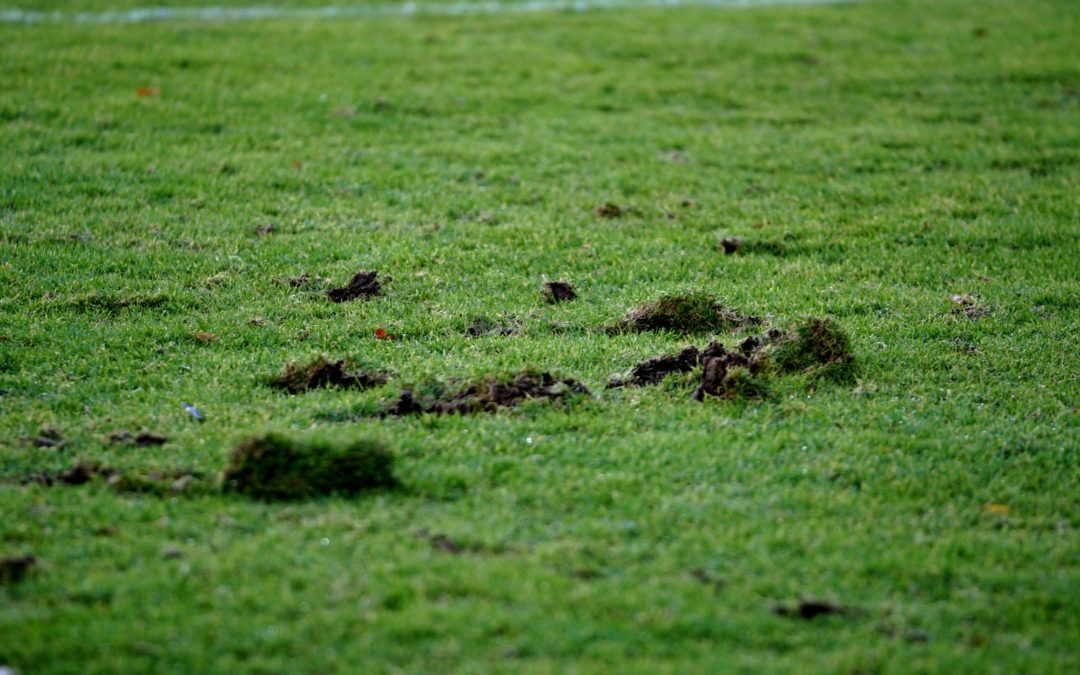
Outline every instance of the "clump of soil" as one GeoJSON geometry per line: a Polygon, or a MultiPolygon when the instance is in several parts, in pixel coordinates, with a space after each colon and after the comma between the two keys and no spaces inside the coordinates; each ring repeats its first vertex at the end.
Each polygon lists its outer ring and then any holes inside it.
{"type": "Polygon", "coordinates": [[[379,443],[368,440],[361,440],[342,446],[320,443],[303,444],[276,434],[269,434],[240,444],[232,450],[229,461],[221,476],[222,490],[268,501],[302,499],[326,495],[352,496],[367,490],[396,487],[398,482],[393,473],[394,456],[379,443]]]}
{"type": "Polygon", "coordinates": [[[811,620],[824,615],[847,615],[852,613],[851,609],[841,605],[827,601],[810,599],[800,601],[792,606],[779,605],[773,611],[775,615],[806,620],[811,620]]]}
{"type": "Polygon", "coordinates": [[[280,389],[292,394],[299,394],[315,388],[326,387],[349,388],[370,388],[386,384],[388,377],[383,373],[371,370],[354,370],[351,362],[347,360],[330,361],[323,357],[318,357],[306,365],[301,366],[295,363],[288,363],[279,375],[268,380],[269,386],[280,389]]]}
{"type": "Polygon", "coordinates": [[[855,375],[855,365],[848,338],[832,319],[810,318],[782,336],[773,338],[766,354],[779,371],[784,373],[805,372],[815,377],[840,381],[850,381],[855,375]]]}
{"type": "Polygon", "coordinates": [[[19,583],[37,563],[36,557],[32,555],[19,556],[0,558],[0,585],[19,583]]]}
{"type": "Polygon", "coordinates": [[[758,361],[754,361],[739,353],[728,352],[717,342],[710,346],[710,354],[702,358],[702,375],[700,383],[693,395],[694,400],[703,401],[706,395],[730,399],[762,398],[768,393],[762,380],[754,377],[759,372],[760,366],[758,361]]]}
{"type": "Polygon", "coordinates": [[[671,374],[689,372],[699,365],[702,353],[694,346],[689,346],[677,353],[665,355],[643,361],[634,366],[628,377],[613,379],[608,385],[608,389],[630,385],[641,386],[656,384],[671,374]]]}
{"type": "Polygon", "coordinates": [[[621,218],[627,210],[613,203],[608,202],[603,204],[596,208],[595,212],[598,217],[609,219],[614,219],[621,218]]]}
{"type": "Polygon", "coordinates": [[[549,399],[562,401],[573,395],[589,395],[588,389],[573,379],[558,379],[549,373],[526,370],[509,377],[489,377],[467,384],[457,391],[446,395],[417,395],[412,388],[403,390],[398,400],[386,411],[384,415],[400,416],[425,413],[440,415],[464,415],[495,411],[499,409],[515,407],[527,399],[549,399]]]}
{"type": "Polygon", "coordinates": [[[44,471],[31,477],[29,482],[35,482],[48,487],[56,485],[67,485],[72,486],[81,485],[89,482],[95,477],[100,476],[108,478],[116,474],[115,470],[92,463],[79,462],[74,467],[56,472],[44,471]]]}
{"type": "Polygon", "coordinates": [[[378,272],[359,270],[345,286],[328,290],[327,295],[330,300],[336,302],[344,302],[360,298],[365,299],[379,295],[381,291],[381,284],[377,279],[378,272]]]}
{"type": "Polygon", "coordinates": [[[38,435],[29,439],[30,443],[36,448],[49,449],[63,449],[64,443],[61,432],[57,429],[50,427],[44,427],[39,431],[38,435]]]}
{"type": "Polygon", "coordinates": [[[132,445],[142,447],[158,446],[162,445],[168,441],[167,437],[147,431],[143,431],[137,434],[126,431],[117,431],[110,434],[108,437],[109,442],[115,445],[132,445]]]}
{"type": "Polygon", "coordinates": [[[545,282],[541,290],[541,293],[547,303],[553,304],[561,302],[571,301],[577,298],[577,294],[570,282],[562,280],[545,282]]]}
{"type": "Polygon", "coordinates": [[[512,316],[505,317],[500,320],[494,320],[484,316],[477,316],[466,330],[466,335],[470,337],[497,336],[512,336],[520,333],[521,325],[517,318],[512,316]]]}
{"type": "Polygon", "coordinates": [[[719,240],[718,246],[726,255],[741,254],[759,254],[779,256],[783,256],[789,252],[789,246],[782,240],[748,240],[738,237],[727,237],[719,240]]]}
{"type": "Polygon", "coordinates": [[[760,317],[744,316],[725,306],[719,300],[703,291],[663,295],[654,301],[644,304],[631,310],[607,330],[614,333],[628,331],[640,332],[665,330],[683,334],[728,331],[741,327],[761,324],[760,317]]]}
{"type": "Polygon", "coordinates": [[[953,315],[960,316],[972,320],[976,320],[984,317],[990,314],[990,310],[988,306],[981,302],[978,297],[970,294],[965,294],[961,295],[953,295],[950,299],[954,306],[951,311],[953,315]]]}

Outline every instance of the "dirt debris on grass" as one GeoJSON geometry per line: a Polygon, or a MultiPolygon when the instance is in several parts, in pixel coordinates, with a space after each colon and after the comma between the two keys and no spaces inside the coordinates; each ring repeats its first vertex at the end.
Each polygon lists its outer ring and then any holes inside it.
{"type": "Polygon", "coordinates": [[[571,301],[577,298],[577,294],[573,286],[569,281],[560,280],[554,281],[546,281],[541,288],[541,294],[545,301],[550,304],[571,301]]]}
{"type": "Polygon", "coordinates": [[[23,580],[27,575],[37,564],[37,559],[34,555],[26,554],[28,555],[6,557],[0,558],[0,585],[14,584],[23,580]]]}
{"type": "Polygon", "coordinates": [[[792,605],[779,605],[773,608],[773,613],[780,616],[805,620],[812,620],[820,616],[837,615],[850,615],[855,612],[850,608],[830,601],[812,599],[803,599],[792,605]]]}
{"type": "Polygon", "coordinates": [[[36,436],[30,437],[29,442],[33,447],[41,449],[54,449],[58,450],[63,449],[65,442],[60,431],[52,427],[42,427],[36,436]]]}
{"type": "Polygon", "coordinates": [[[785,240],[773,239],[751,240],[740,237],[724,237],[719,240],[718,247],[725,255],[744,254],[760,254],[778,256],[783,256],[790,252],[789,244],[785,240]]]}
{"type": "Polygon", "coordinates": [[[138,433],[134,433],[127,431],[116,431],[109,434],[108,440],[111,444],[118,445],[131,445],[141,447],[159,446],[164,444],[169,440],[166,436],[147,431],[142,431],[138,433]]]}
{"type": "Polygon", "coordinates": [[[953,305],[951,312],[954,316],[959,316],[973,321],[983,318],[991,313],[990,309],[978,296],[971,294],[959,294],[951,296],[950,300],[953,305]]]}
{"type": "Polygon", "coordinates": [[[291,394],[299,394],[313,389],[326,387],[366,389],[384,385],[388,379],[387,374],[374,370],[359,368],[347,359],[332,361],[324,357],[317,357],[304,366],[293,362],[286,364],[281,373],[266,380],[269,386],[283,390],[291,394]]]}
{"type": "Polygon", "coordinates": [[[667,331],[683,334],[714,332],[724,332],[761,323],[761,317],[745,316],[726,306],[718,299],[707,293],[699,291],[665,294],[656,299],[633,308],[614,324],[607,327],[608,333],[660,331],[667,331]]]}
{"type": "Polygon", "coordinates": [[[677,352],[645,360],[634,366],[627,376],[611,379],[608,388],[657,384],[672,374],[692,372],[700,366],[701,372],[699,384],[692,395],[695,400],[702,401],[708,396],[731,399],[767,398],[768,394],[768,379],[769,375],[803,373],[814,379],[829,379],[840,382],[854,381],[855,363],[847,337],[832,319],[809,318],[789,330],[771,328],[759,334],[745,337],[732,352],[716,340],[700,350],[692,345],[677,352]]]}
{"type": "Polygon", "coordinates": [[[153,470],[144,474],[132,472],[124,473],[113,468],[90,462],[81,461],[73,467],[59,471],[43,471],[29,477],[23,483],[35,483],[47,487],[84,485],[98,478],[104,479],[109,487],[123,493],[177,494],[190,491],[203,480],[198,472],[177,469],[173,470],[153,470]]]}
{"type": "Polygon", "coordinates": [[[645,360],[634,366],[627,377],[614,378],[608,383],[607,388],[616,388],[630,385],[637,386],[644,386],[658,383],[669,375],[677,373],[690,372],[700,364],[701,352],[695,346],[688,346],[679,352],[665,355],[645,360]]]}
{"type": "Polygon", "coordinates": [[[327,297],[334,302],[343,302],[358,299],[367,299],[380,295],[382,289],[381,282],[377,279],[378,271],[371,271],[359,270],[345,286],[328,290],[327,297]]]}
{"type": "Polygon", "coordinates": [[[284,279],[282,282],[292,288],[309,291],[316,291],[321,290],[330,283],[330,280],[322,277],[305,272],[295,277],[284,279]]]}
{"type": "Polygon", "coordinates": [[[266,501],[293,500],[332,495],[353,496],[365,491],[394,488],[399,485],[393,471],[394,457],[381,443],[364,439],[341,445],[318,441],[303,443],[278,434],[269,434],[240,443],[231,451],[228,464],[221,475],[221,486],[224,492],[241,494],[266,501]]]}
{"type": "Polygon", "coordinates": [[[485,337],[514,336],[520,334],[522,327],[521,323],[515,316],[509,315],[496,319],[492,319],[486,316],[476,316],[464,332],[467,337],[485,337]]]}
{"type": "Polygon", "coordinates": [[[563,401],[573,396],[589,395],[589,389],[573,379],[560,379],[548,372],[540,372],[533,370],[524,370],[507,377],[490,376],[464,385],[456,391],[445,393],[438,390],[445,387],[435,386],[436,391],[417,393],[417,388],[407,388],[402,391],[398,399],[383,412],[384,416],[402,416],[426,413],[441,415],[465,415],[496,411],[505,408],[512,408],[529,399],[563,401]]]}
{"type": "Polygon", "coordinates": [[[596,215],[602,218],[609,219],[618,219],[630,211],[630,210],[610,202],[599,205],[595,210],[596,215]]]}

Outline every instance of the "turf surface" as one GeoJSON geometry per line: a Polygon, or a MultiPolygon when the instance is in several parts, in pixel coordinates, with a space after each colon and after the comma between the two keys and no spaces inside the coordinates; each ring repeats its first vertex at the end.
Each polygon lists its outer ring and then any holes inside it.
{"type": "MultiPolygon", "coordinates": [[[[90,672],[1074,672],[1080,668],[1080,357],[1080,4],[1066,0],[904,0],[803,8],[646,10],[452,18],[0,26],[0,558],[34,554],[38,565],[0,585],[0,662],[29,673],[90,672]],[[630,306],[676,290],[702,290],[781,326],[808,315],[833,317],[852,340],[859,380],[848,385],[778,377],[767,400],[694,402],[685,377],[648,387],[603,390],[606,379],[651,356],[742,334],[605,333],[630,306]],[[98,477],[81,486],[26,484],[28,477],[94,463],[124,474],[186,476],[208,486],[240,440],[271,431],[316,445],[378,440],[393,451],[402,488],[364,496],[272,503],[204,489],[131,492],[98,477]],[[468,417],[372,417],[408,383],[464,378],[536,367],[585,382],[595,396],[468,417]],[[387,387],[286,394],[265,384],[285,363],[345,358],[392,373],[387,387]],[[322,293],[361,269],[379,269],[385,293],[374,300],[332,304],[322,293]],[[773,611],[811,597],[844,606],[846,613],[805,620],[773,611]],[[572,280],[579,298],[548,305],[538,291],[545,278],[572,280]],[[517,335],[467,335],[479,316],[517,326],[517,335]],[[146,430],[168,438],[162,446],[110,442],[110,434],[146,430]],[[717,242],[731,235],[749,245],[727,256],[717,242]]],[[[92,1],[75,9],[125,7],[92,1]]]]}

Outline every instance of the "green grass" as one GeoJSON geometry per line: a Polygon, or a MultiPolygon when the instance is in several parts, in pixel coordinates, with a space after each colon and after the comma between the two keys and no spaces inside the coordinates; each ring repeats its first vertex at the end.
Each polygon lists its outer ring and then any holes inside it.
{"type": "Polygon", "coordinates": [[[896,0],[811,8],[695,9],[340,21],[173,22],[124,26],[0,25],[0,557],[34,554],[39,562],[24,580],[0,586],[0,661],[25,673],[230,672],[1076,672],[1080,667],[1080,264],[1080,4],[1066,0],[896,0]],[[692,288],[717,295],[729,307],[790,327],[806,316],[832,317],[849,337],[859,378],[850,385],[796,375],[771,379],[768,399],[692,402],[693,381],[679,376],[659,386],[603,391],[608,377],[657,354],[746,334],[607,333],[604,329],[636,304],[692,288]],[[21,485],[26,476],[88,462],[135,474],[216,476],[236,443],[271,431],[316,448],[375,442],[391,449],[400,490],[275,504],[211,491],[131,493],[99,479],[80,486],[21,485]],[[370,414],[412,382],[465,380],[530,368],[579,379],[597,395],[569,405],[533,403],[487,416],[376,418],[370,414]],[[263,384],[285,366],[325,355],[392,373],[385,389],[317,389],[292,397],[263,384]],[[359,269],[379,269],[383,297],[340,304],[286,281],[305,273],[342,285],[359,269]],[[772,612],[805,597],[839,602],[853,612],[805,621],[772,612]],[[476,317],[516,317],[519,335],[466,337],[476,317]],[[572,280],[579,299],[551,306],[538,292],[544,278],[572,280]],[[169,437],[165,446],[110,445],[108,434],[146,429],[169,437]],[[727,256],[716,245],[725,236],[772,243],[727,256]],[[969,319],[949,298],[968,293],[989,313],[969,319]],[[27,439],[57,429],[62,448],[37,448],[27,439]],[[605,202],[632,209],[617,219],[595,213],[605,202]],[[180,404],[195,404],[207,418],[197,423],[180,404]]]}

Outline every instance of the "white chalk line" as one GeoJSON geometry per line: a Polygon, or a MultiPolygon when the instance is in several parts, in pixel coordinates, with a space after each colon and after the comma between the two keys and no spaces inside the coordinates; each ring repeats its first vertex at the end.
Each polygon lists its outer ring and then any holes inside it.
{"type": "Polygon", "coordinates": [[[784,5],[821,5],[851,2],[856,0],[505,0],[478,0],[457,2],[414,2],[379,4],[313,7],[270,7],[266,6],[210,7],[151,7],[126,10],[87,12],[39,11],[15,9],[0,9],[0,24],[127,24],[168,21],[236,21],[283,18],[314,19],[479,15],[556,11],[575,12],[610,9],[701,7],[726,8],[745,8],[784,5]]]}

